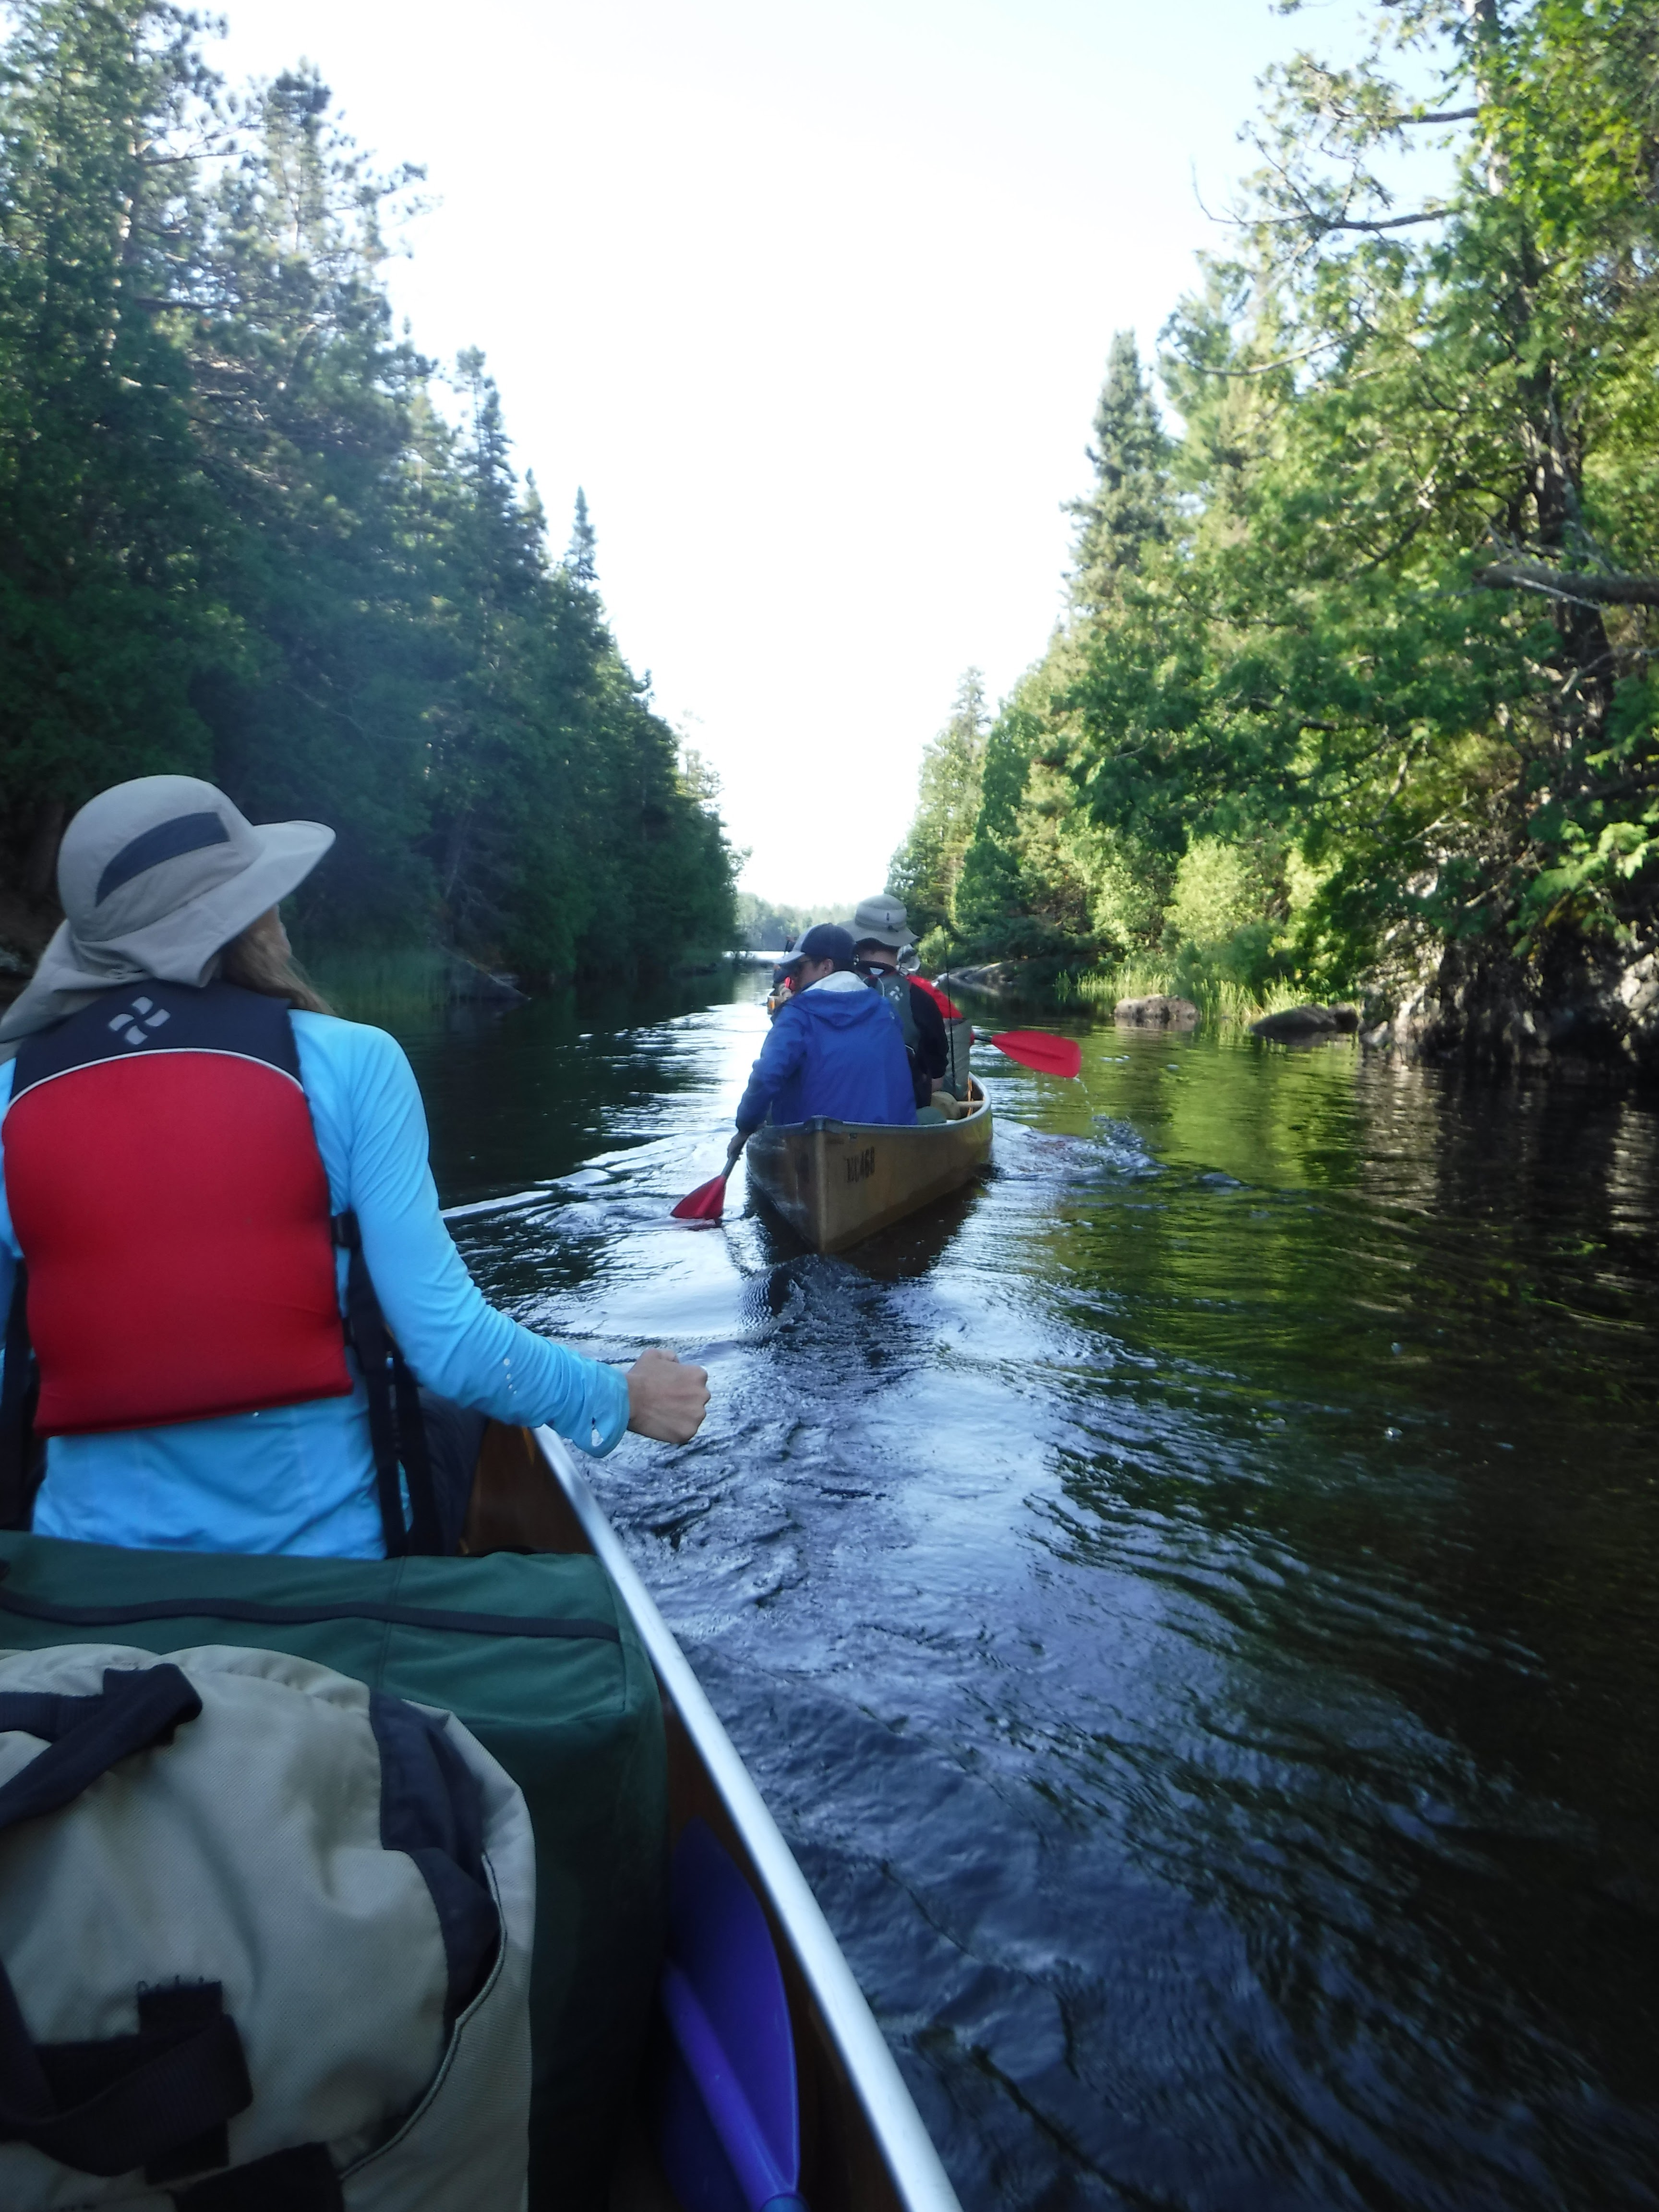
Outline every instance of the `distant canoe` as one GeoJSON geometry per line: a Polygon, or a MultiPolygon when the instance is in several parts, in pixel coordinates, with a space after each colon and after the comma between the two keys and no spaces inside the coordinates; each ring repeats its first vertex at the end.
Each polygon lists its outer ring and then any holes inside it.
{"type": "Polygon", "coordinates": [[[749,1182],[803,1239],[822,1253],[837,1253],[966,1184],[990,1156],[993,1117],[988,1104],[975,1087],[975,1111],[954,1121],[913,1127],[850,1123],[825,1119],[758,1129],[747,1146],[749,1182]]]}

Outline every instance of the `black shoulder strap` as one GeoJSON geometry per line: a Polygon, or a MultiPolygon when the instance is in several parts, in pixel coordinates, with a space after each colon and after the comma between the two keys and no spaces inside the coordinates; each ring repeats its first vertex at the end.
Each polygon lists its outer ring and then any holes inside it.
{"type": "Polygon", "coordinates": [[[0,1528],[27,1528],[40,1475],[40,1455],[32,1424],[39,1394],[39,1375],[28,1331],[27,1311],[27,1267],[18,1261],[5,1328],[3,1381],[0,1381],[0,1528]]]}
{"type": "MultiPolygon", "coordinates": [[[[88,2042],[37,2045],[31,2038],[9,1978],[0,1964],[0,2141],[24,2142],[78,2172],[112,2178],[154,2163],[168,2167],[185,2144],[218,2150],[226,2123],[253,2101],[242,2044],[216,1984],[188,1991],[189,2002],[148,2008],[137,1992],[139,2032],[88,2042]]],[[[63,1809],[120,1760],[170,1741],[175,1729],[200,1715],[201,1699],[178,1667],[164,1662],[150,1668],[105,1671],[102,1693],[82,1697],[26,1692],[0,1693],[0,1730],[40,1735],[49,1747],[0,1787],[0,1832],[63,1809]]]]}
{"type": "Polygon", "coordinates": [[[349,1210],[334,1218],[335,1241],[347,1254],[346,1330],[365,1378],[380,1508],[386,1557],[442,1553],[444,1547],[417,1384],[386,1322],[362,1252],[360,1229],[355,1212],[349,1210]],[[408,1483],[410,1521],[404,1525],[399,1465],[408,1483]]]}

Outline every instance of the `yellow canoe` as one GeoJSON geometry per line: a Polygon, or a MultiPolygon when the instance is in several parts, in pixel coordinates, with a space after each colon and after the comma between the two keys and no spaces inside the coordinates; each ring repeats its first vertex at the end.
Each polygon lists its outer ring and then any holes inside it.
{"type": "Polygon", "coordinates": [[[822,1253],[838,1253],[965,1184],[990,1157],[992,1110],[975,1085],[972,1089],[973,1112],[950,1122],[910,1126],[859,1124],[821,1118],[797,1125],[764,1126],[751,1137],[745,1155],[750,1184],[804,1240],[822,1253]]]}

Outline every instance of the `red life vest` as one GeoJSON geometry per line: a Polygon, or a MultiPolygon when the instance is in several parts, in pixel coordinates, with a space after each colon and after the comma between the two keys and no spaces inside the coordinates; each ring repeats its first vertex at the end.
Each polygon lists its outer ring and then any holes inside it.
{"type": "Polygon", "coordinates": [[[919,975],[914,975],[910,979],[914,988],[920,989],[933,1000],[940,1011],[942,1018],[949,1021],[959,1021],[965,1018],[958,1009],[939,986],[919,975]]]}
{"type": "Polygon", "coordinates": [[[173,1425],[350,1393],[325,1170],[317,1148],[286,1004],[224,983],[201,988],[148,982],[112,992],[21,1048],[3,1127],[4,1182],[14,1227],[27,1267],[27,1322],[40,1369],[35,1431],[50,1436],[173,1425]]]}

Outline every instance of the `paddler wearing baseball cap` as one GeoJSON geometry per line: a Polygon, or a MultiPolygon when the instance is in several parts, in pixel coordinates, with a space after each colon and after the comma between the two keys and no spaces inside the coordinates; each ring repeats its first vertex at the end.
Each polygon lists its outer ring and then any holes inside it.
{"type": "Polygon", "coordinates": [[[822,1115],[858,1123],[914,1125],[916,1116],[909,1068],[896,1018],[854,971],[854,939],[838,925],[816,924],[806,931],[791,953],[793,991],[780,1007],[736,1111],[736,1131],[727,1148],[732,1160],[769,1115],[775,1124],[792,1124],[822,1115]]]}
{"type": "Polygon", "coordinates": [[[419,1091],[403,1050],[383,1031],[336,1018],[295,969],[276,908],[330,849],[334,832],[315,823],[254,825],[213,785],[161,775],[114,786],[82,807],[64,833],[57,875],[65,918],[0,1029],[0,1311],[8,1316],[0,1401],[0,1518],[53,1536],[133,1547],[375,1558],[413,1550],[453,1550],[483,1418],[552,1425],[589,1452],[609,1451],[628,1426],[673,1443],[695,1434],[708,1397],[703,1371],[648,1351],[625,1376],[532,1334],[485,1304],[441,1220],[419,1091]],[[449,1465],[391,1423],[388,1378],[395,1345],[433,1415],[425,1429],[452,1445],[449,1465]]]}

